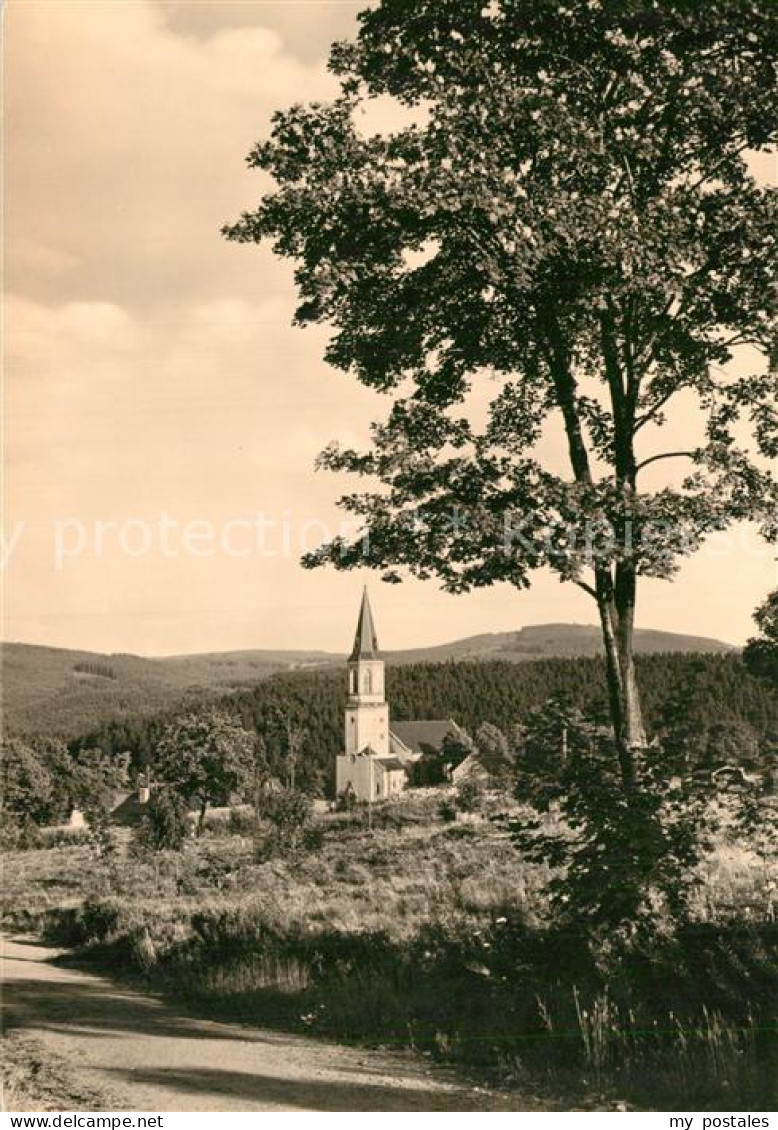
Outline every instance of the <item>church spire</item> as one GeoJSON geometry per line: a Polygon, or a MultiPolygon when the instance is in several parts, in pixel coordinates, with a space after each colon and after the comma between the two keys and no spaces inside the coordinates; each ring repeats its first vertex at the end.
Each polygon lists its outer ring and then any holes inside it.
{"type": "Polygon", "coordinates": [[[379,658],[378,643],[367,591],[367,586],[365,586],[357,626],[353,648],[348,661],[352,662],[362,659],[374,660],[379,658]]]}

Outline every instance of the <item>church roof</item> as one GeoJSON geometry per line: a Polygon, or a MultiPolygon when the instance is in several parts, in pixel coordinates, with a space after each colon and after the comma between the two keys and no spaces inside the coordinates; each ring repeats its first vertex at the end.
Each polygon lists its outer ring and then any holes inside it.
{"type": "Polygon", "coordinates": [[[348,661],[355,661],[361,659],[379,659],[379,648],[367,591],[365,586],[353,647],[348,661]]]}
{"type": "Polygon", "coordinates": [[[460,729],[452,719],[441,719],[437,720],[391,721],[390,736],[395,738],[412,753],[435,753],[439,752],[446,736],[458,737],[461,733],[460,729]]]}
{"type": "Polygon", "coordinates": [[[384,757],[377,758],[375,764],[386,771],[390,771],[403,770],[404,772],[405,767],[402,761],[397,758],[384,756],[384,757]]]}

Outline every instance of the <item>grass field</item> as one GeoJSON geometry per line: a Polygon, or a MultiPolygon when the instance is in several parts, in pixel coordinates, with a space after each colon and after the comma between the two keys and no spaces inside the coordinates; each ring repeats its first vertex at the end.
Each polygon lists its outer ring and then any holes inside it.
{"type": "Polygon", "coordinates": [[[84,843],[17,853],[8,858],[4,908],[10,925],[52,932],[92,956],[181,1000],[199,1012],[380,1046],[404,1045],[497,1076],[502,1085],[528,1083],[578,1102],[622,1101],[639,1109],[770,1109],[778,1073],[775,1015],[778,998],[778,931],[768,875],[755,859],[725,842],[706,864],[706,879],[687,925],[618,960],[595,953],[584,935],[559,934],[545,925],[547,869],[525,863],[490,822],[446,822],[439,817],[440,793],[420,792],[377,812],[372,831],[359,814],[321,817],[319,848],[295,858],[255,862],[253,839],[230,831],[239,822],[214,813],[209,836],[179,852],[135,858],[125,835],[114,858],[98,859],[84,843]]]}

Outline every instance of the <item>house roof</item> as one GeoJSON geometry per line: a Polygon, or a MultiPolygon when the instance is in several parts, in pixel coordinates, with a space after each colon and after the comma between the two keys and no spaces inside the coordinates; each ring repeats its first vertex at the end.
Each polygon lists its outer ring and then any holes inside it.
{"type": "Polygon", "coordinates": [[[131,824],[138,823],[146,810],[146,806],[140,803],[139,792],[136,790],[132,792],[123,792],[115,794],[114,800],[111,806],[110,813],[113,822],[131,824]]]}
{"type": "Polygon", "coordinates": [[[379,659],[379,651],[377,638],[368,596],[367,587],[365,587],[357,625],[354,644],[348,661],[355,661],[361,659],[379,659]]]}
{"type": "Polygon", "coordinates": [[[468,755],[453,768],[453,775],[454,779],[480,773],[493,777],[498,777],[510,770],[511,762],[506,758],[494,753],[485,753],[474,751],[468,755]]]}
{"type": "Polygon", "coordinates": [[[113,812],[122,806],[131,798],[137,795],[137,790],[117,789],[111,795],[108,805],[108,811],[113,812]]]}
{"type": "Polygon", "coordinates": [[[477,753],[473,752],[466,756],[456,765],[452,768],[452,780],[457,781],[468,776],[488,775],[488,771],[481,761],[477,753]]]}
{"type": "Polygon", "coordinates": [[[440,751],[444,740],[448,735],[458,737],[461,733],[460,729],[452,719],[440,719],[438,720],[417,720],[401,722],[392,721],[390,729],[390,736],[396,739],[407,749],[413,753],[436,753],[440,751]]]}

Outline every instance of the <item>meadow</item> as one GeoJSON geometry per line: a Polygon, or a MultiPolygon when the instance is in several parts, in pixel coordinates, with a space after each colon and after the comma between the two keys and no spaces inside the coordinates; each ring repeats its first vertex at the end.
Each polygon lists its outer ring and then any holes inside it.
{"type": "Polygon", "coordinates": [[[575,1106],[625,1104],[634,1109],[771,1109],[778,1079],[778,934],[774,877],[759,859],[723,838],[703,865],[705,873],[686,922],[624,953],[594,947],[585,932],[564,932],[548,924],[548,867],[526,862],[488,813],[446,820],[439,790],[420,790],[376,811],[371,829],[363,812],[320,815],[307,849],[259,861],[249,811],[213,812],[204,838],[189,841],[180,852],[142,853],[125,830],[115,837],[114,850],[101,854],[86,834],[43,830],[43,847],[7,854],[3,912],[9,927],[43,932],[76,948],[79,954],[174,998],[200,1014],[267,1025],[369,1045],[410,1047],[508,1085],[528,1086],[575,1106]]]}

